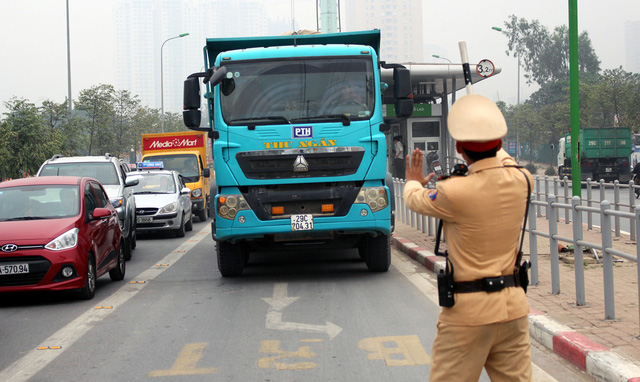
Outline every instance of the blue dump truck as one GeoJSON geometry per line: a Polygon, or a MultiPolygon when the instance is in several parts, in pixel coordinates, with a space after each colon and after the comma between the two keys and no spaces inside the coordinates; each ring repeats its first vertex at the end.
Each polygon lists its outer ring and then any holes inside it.
{"type": "Polygon", "coordinates": [[[218,269],[224,277],[237,276],[242,273],[252,251],[260,252],[294,250],[301,257],[307,255],[310,249],[356,248],[370,271],[386,272],[390,264],[390,238],[394,224],[393,189],[387,167],[386,131],[399,120],[383,119],[382,91],[393,91],[396,119],[411,116],[413,106],[410,71],[401,65],[387,64],[379,60],[380,31],[374,30],[346,33],[207,39],[204,49],[205,72],[191,74],[184,83],[184,123],[191,130],[207,131],[212,140],[215,176],[211,186],[212,235],[217,244],[218,269]],[[200,81],[205,84],[206,114],[210,125],[201,127],[201,106],[200,81]],[[393,69],[394,84],[381,83],[382,67],[393,69]]]}

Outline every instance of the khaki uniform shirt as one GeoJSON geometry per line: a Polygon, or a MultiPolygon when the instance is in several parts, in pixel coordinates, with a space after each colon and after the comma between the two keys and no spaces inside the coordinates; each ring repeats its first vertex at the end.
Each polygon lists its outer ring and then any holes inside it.
{"type": "MultiPolygon", "coordinates": [[[[467,176],[450,178],[437,183],[435,190],[426,189],[417,181],[407,181],[404,190],[404,201],[410,209],[419,213],[442,219],[449,257],[453,265],[455,282],[467,281],[513,274],[527,199],[527,184],[524,173],[533,185],[530,173],[524,169],[511,168],[502,166],[517,164],[502,148],[495,158],[483,159],[472,164],[467,176]]],[[[525,316],[530,312],[524,291],[521,287],[509,287],[497,292],[480,292],[455,294],[455,306],[448,308],[443,308],[439,317],[439,321],[453,325],[475,326],[510,321],[525,316]]]]}

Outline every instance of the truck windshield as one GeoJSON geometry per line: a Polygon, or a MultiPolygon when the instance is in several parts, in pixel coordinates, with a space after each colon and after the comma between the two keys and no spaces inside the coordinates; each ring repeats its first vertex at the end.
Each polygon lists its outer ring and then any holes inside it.
{"type": "Polygon", "coordinates": [[[374,77],[371,57],[358,57],[337,57],[266,60],[242,61],[223,64],[227,68],[228,78],[221,83],[222,92],[221,99],[222,112],[225,122],[230,125],[265,124],[285,124],[309,121],[333,121],[348,118],[348,120],[369,119],[374,109],[375,99],[374,77]]]}
{"type": "Polygon", "coordinates": [[[144,157],[145,161],[156,162],[163,162],[164,169],[177,171],[184,177],[186,182],[197,182],[200,175],[198,159],[194,154],[159,154],[157,155],[149,155],[144,157]]]}

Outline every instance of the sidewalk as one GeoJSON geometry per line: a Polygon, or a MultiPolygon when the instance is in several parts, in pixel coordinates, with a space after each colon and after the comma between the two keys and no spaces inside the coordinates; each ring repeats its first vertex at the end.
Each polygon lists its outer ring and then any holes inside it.
{"type": "MultiPolygon", "coordinates": [[[[568,360],[591,376],[603,381],[627,381],[640,382],[640,323],[638,301],[637,263],[623,260],[614,263],[615,320],[605,320],[604,295],[602,265],[594,261],[595,257],[584,252],[584,260],[589,263],[584,269],[586,306],[576,306],[575,277],[572,257],[561,253],[560,272],[560,294],[551,295],[551,285],[549,240],[538,236],[539,285],[529,285],[527,295],[531,310],[529,317],[531,337],[568,360]]],[[[431,271],[436,272],[444,266],[443,258],[434,256],[435,238],[397,221],[393,237],[392,245],[417,261],[431,271]]],[[[614,239],[613,247],[626,253],[635,254],[637,243],[629,241],[629,235],[614,239]]],[[[588,232],[585,227],[583,234],[584,242],[601,243],[600,228],[588,232]]],[[[572,237],[572,226],[561,219],[558,225],[559,236],[572,237]]],[[[536,230],[548,233],[548,222],[545,217],[538,217],[536,230]]],[[[529,245],[527,232],[523,247],[525,259],[529,258],[529,245]]]]}

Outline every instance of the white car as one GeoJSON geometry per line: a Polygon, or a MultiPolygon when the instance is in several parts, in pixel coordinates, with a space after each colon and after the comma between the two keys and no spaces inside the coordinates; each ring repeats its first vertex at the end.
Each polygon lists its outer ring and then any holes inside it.
{"type": "Polygon", "coordinates": [[[160,231],[173,231],[177,237],[185,237],[185,231],[193,230],[190,190],[185,184],[181,175],[176,171],[151,169],[132,172],[128,173],[128,178],[135,178],[139,180],[138,184],[132,188],[136,204],[136,228],[137,232],[160,231]]]}

